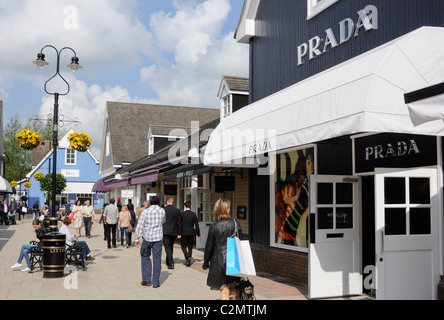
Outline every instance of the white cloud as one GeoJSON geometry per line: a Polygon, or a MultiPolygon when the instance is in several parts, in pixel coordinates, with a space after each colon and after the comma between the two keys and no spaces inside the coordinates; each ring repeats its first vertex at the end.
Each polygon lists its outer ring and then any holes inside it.
{"type": "Polygon", "coordinates": [[[173,15],[162,12],[152,15],[150,25],[158,53],[165,55],[174,55],[174,62],[147,66],[141,69],[140,75],[142,82],[157,92],[159,103],[211,107],[218,107],[216,95],[222,75],[248,76],[248,46],[239,44],[233,39],[233,33],[222,34],[222,27],[227,18],[231,8],[229,0],[208,0],[198,5],[190,1],[175,1],[176,13],[173,15]]]}
{"type": "MultiPolygon", "coordinates": [[[[50,44],[59,49],[68,46],[74,48],[84,68],[76,74],[63,72],[71,86],[69,95],[60,97],[60,107],[68,118],[78,118],[82,125],[74,130],[82,130],[93,136],[93,150],[100,150],[106,101],[118,101],[183,105],[207,107],[218,107],[217,92],[222,75],[248,76],[248,46],[235,43],[232,33],[223,35],[222,29],[231,9],[230,0],[173,0],[175,12],[139,13],[138,0],[0,0],[0,58],[0,99],[8,99],[8,91],[22,82],[32,83],[39,88],[54,74],[55,53],[49,49],[44,51],[50,66],[40,71],[30,63],[44,45],[50,44]],[[138,81],[147,88],[147,92],[155,92],[157,97],[139,98],[131,95],[132,85],[138,81]],[[117,75],[122,71],[132,70],[140,68],[140,77],[128,83],[117,75]],[[112,75],[115,83],[107,78],[108,87],[99,82],[104,73],[112,75]],[[149,16],[149,25],[143,25],[139,16],[149,16]]],[[[52,113],[54,98],[44,94],[42,89],[40,117],[52,113]]],[[[67,86],[58,79],[50,83],[49,88],[54,91],[67,86]]],[[[61,69],[70,62],[71,52],[63,52],[61,59],[61,69]]]]}

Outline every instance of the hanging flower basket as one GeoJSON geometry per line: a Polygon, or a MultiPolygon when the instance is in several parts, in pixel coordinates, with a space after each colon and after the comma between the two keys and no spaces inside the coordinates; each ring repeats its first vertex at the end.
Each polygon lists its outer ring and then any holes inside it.
{"type": "Polygon", "coordinates": [[[10,184],[11,187],[14,188],[16,187],[18,183],[15,181],[11,181],[10,184]]]}
{"type": "Polygon", "coordinates": [[[40,172],[36,172],[34,175],[34,177],[36,181],[40,181],[44,176],[44,174],[40,172]]]}
{"type": "Polygon", "coordinates": [[[32,150],[38,147],[41,143],[42,139],[39,133],[32,131],[33,130],[23,129],[16,137],[16,142],[19,143],[20,147],[26,150],[32,150]]]}
{"type": "Polygon", "coordinates": [[[69,142],[70,140],[70,147],[71,147],[76,150],[82,152],[86,152],[89,148],[91,144],[91,139],[89,135],[85,133],[81,133],[73,132],[75,133],[71,133],[68,137],[69,142]]]}
{"type": "Polygon", "coordinates": [[[24,185],[25,188],[30,188],[31,186],[31,182],[25,182],[24,185]]]}

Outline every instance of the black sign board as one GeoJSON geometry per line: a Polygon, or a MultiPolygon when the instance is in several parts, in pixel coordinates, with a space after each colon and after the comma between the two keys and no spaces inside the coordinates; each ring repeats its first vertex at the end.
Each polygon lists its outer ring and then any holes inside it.
{"type": "Polygon", "coordinates": [[[374,168],[408,168],[437,165],[437,142],[436,137],[432,136],[414,135],[406,134],[384,133],[354,139],[355,153],[355,173],[367,173],[374,172],[374,168]]]}
{"type": "Polygon", "coordinates": [[[215,176],[215,191],[216,193],[220,193],[226,191],[235,191],[235,180],[234,176],[215,176]]]}

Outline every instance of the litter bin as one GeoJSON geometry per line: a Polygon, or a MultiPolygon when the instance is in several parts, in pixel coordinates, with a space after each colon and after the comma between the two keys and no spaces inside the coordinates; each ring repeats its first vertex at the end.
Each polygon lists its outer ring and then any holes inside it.
{"type": "Polygon", "coordinates": [[[58,233],[57,226],[57,218],[49,218],[49,228],[50,232],[44,235],[43,240],[43,244],[42,248],[43,252],[43,278],[57,278],[64,277],[64,270],[66,263],[65,256],[66,234],[58,233]]]}

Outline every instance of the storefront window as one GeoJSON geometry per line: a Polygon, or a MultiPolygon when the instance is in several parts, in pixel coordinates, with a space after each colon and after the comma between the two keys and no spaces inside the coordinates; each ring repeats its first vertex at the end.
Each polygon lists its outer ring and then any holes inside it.
{"type": "MultiPolygon", "coordinates": [[[[314,173],[314,148],[308,148],[276,155],[275,190],[275,243],[294,247],[307,248],[307,220],[309,212],[309,195],[308,176],[314,173]]],[[[328,225],[328,214],[326,214],[325,221],[328,225]]]]}

